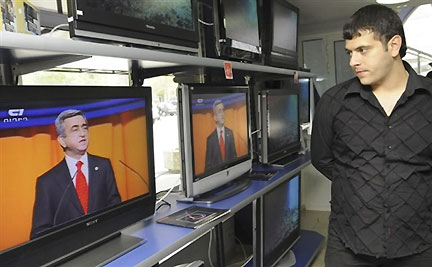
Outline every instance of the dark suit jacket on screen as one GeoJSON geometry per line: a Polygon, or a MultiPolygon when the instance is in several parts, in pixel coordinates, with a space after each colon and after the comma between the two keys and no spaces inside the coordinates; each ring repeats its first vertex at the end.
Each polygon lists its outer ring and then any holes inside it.
{"type": "MultiPolygon", "coordinates": [[[[216,128],[207,138],[206,150],[205,169],[206,171],[214,167],[219,164],[223,163],[220,149],[218,135],[216,128]]],[[[225,134],[224,138],[225,144],[225,161],[231,161],[237,157],[235,146],[234,138],[232,130],[224,126],[225,130],[225,134]]]]}
{"type": "MultiPolygon", "coordinates": [[[[81,216],[85,215],[77,195],[76,190],[65,159],[37,179],[36,188],[36,194],[33,212],[32,228],[30,238],[35,238],[45,231],[56,225],[75,219],[81,216]]],[[[112,167],[109,159],[88,154],[89,190],[89,194],[88,213],[90,213],[121,202],[121,199],[117,187],[112,167]]]]}

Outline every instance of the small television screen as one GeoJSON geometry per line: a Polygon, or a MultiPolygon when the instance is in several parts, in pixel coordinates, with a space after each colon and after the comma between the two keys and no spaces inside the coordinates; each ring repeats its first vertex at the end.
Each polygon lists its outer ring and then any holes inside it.
{"type": "Polygon", "coordinates": [[[300,124],[310,122],[310,79],[306,78],[301,78],[303,79],[299,79],[299,88],[300,104],[299,102],[300,110],[300,124]]]}
{"type": "Polygon", "coordinates": [[[198,46],[198,36],[196,24],[197,13],[195,0],[157,1],[159,0],[129,0],[125,1],[111,0],[73,0],[68,2],[69,15],[74,19],[70,22],[71,37],[76,37],[93,38],[124,42],[184,51],[187,52],[197,52],[198,46]]]}
{"type": "Polygon", "coordinates": [[[227,87],[223,86],[217,87],[198,85],[192,85],[182,89],[182,96],[183,124],[187,126],[182,130],[185,147],[185,157],[191,159],[185,168],[186,174],[187,195],[198,195],[211,190],[236,178],[250,169],[251,163],[249,131],[248,92],[248,87],[227,87]]]}
{"type": "Polygon", "coordinates": [[[221,52],[223,56],[253,61],[259,60],[259,54],[261,54],[261,44],[259,30],[259,26],[257,6],[257,0],[240,0],[236,1],[226,0],[219,0],[219,42],[222,47],[221,52]]]}
{"type": "Polygon", "coordinates": [[[299,114],[299,94],[296,90],[280,89],[270,89],[261,92],[262,132],[261,158],[263,163],[276,163],[281,159],[281,163],[300,150],[300,137],[299,114]]]}
{"type": "Polygon", "coordinates": [[[137,221],[153,214],[155,200],[152,131],[151,96],[149,88],[88,87],[29,87],[3,87],[0,93],[0,184],[2,190],[0,197],[0,207],[3,219],[0,223],[0,265],[41,265],[64,256],[106,237],[137,221]],[[75,242],[66,242],[73,236],[75,242]]]}
{"type": "Polygon", "coordinates": [[[274,266],[281,260],[300,237],[300,174],[298,174],[263,195],[261,206],[262,225],[261,229],[262,233],[262,265],[263,267],[274,266]]]}
{"type": "Polygon", "coordinates": [[[264,21],[262,25],[263,37],[263,48],[266,63],[276,66],[298,68],[297,53],[299,10],[285,0],[272,0],[270,1],[263,1],[263,5],[264,21]]]}

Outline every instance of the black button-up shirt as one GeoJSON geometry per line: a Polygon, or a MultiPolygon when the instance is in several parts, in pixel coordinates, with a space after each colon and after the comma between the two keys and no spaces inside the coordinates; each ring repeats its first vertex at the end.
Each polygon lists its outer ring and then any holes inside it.
{"type": "Polygon", "coordinates": [[[330,89],[322,96],[317,106],[313,123],[311,155],[313,165],[322,173],[332,181],[330,226],[334,228],[345,245],[355,253],[380,257],[395,258],[419,253],[432,246],[432,80],[418,75],[408,64],[404,63],[409,76],[406,90],[396,104],[390,116],[387,115],[372,92],[370,86],[363,86],[356,77],[330,89]]]}

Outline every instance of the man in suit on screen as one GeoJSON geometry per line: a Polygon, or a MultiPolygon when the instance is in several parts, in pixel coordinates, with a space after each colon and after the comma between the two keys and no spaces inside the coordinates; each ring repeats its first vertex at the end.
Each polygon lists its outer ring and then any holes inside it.
{"type": "Polygon", "coordinates": [[[206,171],[224,162],[229,162],[237,157],[234,138],[232,130],[224,126],[225,119],[224,114],[224,103],[220,100],[216,100],[213,104],[213,116],[216,123],[216,129],[207,137],[206,152],[205,167],[205,171],[206,171]]]}
{"type": "Polygon", "coordinates": [[[55,166],[37,179],[35,203],[34,202],[32,227],[30,237],[32,239],[38,237],[46,231],[55,226],[72,220],[98,210],[120,203],[121,199],[118,191],[112,167],[109,159],[92,155],[87,153],[87,149],[89,144],[89,137],[87,120],[82,112],[78,110],[67,110],[60,113],[55,122],[58,137],[57,140],[62,147],[65,153],[65,158],[55,166]]]}

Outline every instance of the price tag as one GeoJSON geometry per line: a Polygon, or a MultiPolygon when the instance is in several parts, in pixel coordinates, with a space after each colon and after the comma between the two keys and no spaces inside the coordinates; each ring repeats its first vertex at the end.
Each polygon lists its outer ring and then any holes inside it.
{"type": "Polygon", "coordinates": [[[233,79],[232,64],[231,62],[224,62],[224,66],[225,78],[228,79],[233,79]]]}
{"type": "Polygon", "coordinates": [[[294,84],[298,84],[299,82],[299,76],[298,72],[294,72],[294,84]]]}

